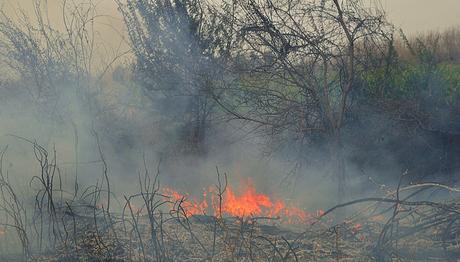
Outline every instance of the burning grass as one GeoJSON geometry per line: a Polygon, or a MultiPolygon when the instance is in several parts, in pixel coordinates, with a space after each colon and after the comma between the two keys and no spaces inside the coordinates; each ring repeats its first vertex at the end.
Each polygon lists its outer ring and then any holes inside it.
{"type": "MultiPolygon", "coordinates": [[[[277,219],[283,224],[308,224],[314,221],[312,214],[295,206],[289,206],[281,199],[275,199],[266,194],[258,192],[252,181],[248,178],[240,187],[242,192],[238,193],[233,188],[225,183],[225,187],[222,192],[222,199],[219,199],[219,192],[217,192],[215,187],[210,186],[207,190],[203,191],[202,198],[198,199],[187,194],[180,193],[170,188],[163,188],[163,194],[169,196],[174,202],[183,200],[182,207],[187,216],[211,214],[217,217],[221,216],[238,217],[262,217],[268,219],[277,219]]],[[[322,214],[321,209],[315,214],[322,214]]]]}
{"type": "Polygon", "coordinates": [[[50,154],[36,143],[32,143],[42,172],[30,182],[37,189],[31,216],[24,201],[20,199],[0,167],[1,207],[0,238],[15,237],[22,248],[22,256],[11,256],[4,252],[0,254],[1,261],[25,260],[32,261],[241,261],[429,261],[456,261],[460,256],[460,206],[455,194],[460,193],[459,189],[433,183],[407,186],[388,192],[379,198],[360,199],[334,207],[328,210],[311,213],[259,192],[250,181],[238,190],[227,185],[227,176],[217,172],[217,184],[204,191],[202,197],[196,198],[178,192],[171,188],[160,187],[159,170],[153,175],[146,170],[139,178],[139,192],[132,195],[124,195],[122,200],[110,191],[110,182],[105,167],[99,184],[84,188],[75,186],[75,192],[68,192],[62,189],[60,176],[55,159],[55,152],[50,154]],[[424,191],[448,191],[452,197],[448,200],[438,201],[416,200],[418,195],[424,191]],[[342,221],[334,216],[335,211],[344,208],[355,212],[342,221]]]}

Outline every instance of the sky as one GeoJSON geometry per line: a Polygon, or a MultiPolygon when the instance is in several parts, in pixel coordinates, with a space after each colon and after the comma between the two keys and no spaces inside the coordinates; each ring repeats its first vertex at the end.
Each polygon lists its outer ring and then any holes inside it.
{"type": "Polygon", "coordinates": [[[460,0],[380,0],[384,9],[386,10],[388,16],[388,20],[400,28],[407,34],[412,35],[429,31],[441,30],[453,27],[460,27],[460,0]]]}
{"type": "MultiPolygon", "coordinates": [[[[393,23],[398,29],[401,28],[408,37],[427,32],[449,29],[453,27],[460,27],[460,0],[361,0],[364,4],[369,2],[380,1],[382,7],[386,12],[389,22],[393,23]]],[[[122,18],[118,12],[115,0],[39,0],[48,3],[48,13],[51,23],[59,29],[63,29],[61,8],[64,1],[68,3],[79,3],[92,1],[96,5],[99,16],[96,23],[97,39],[101,44],[95,44],[101,48],[95,51],[95,59],[101,62],[100,65],[105,65],[110,63],[111,59],[129,51],[129,43],[122,18]]],[[[33,2],[38,0],[0,0],[0,8],[3,8],[8,15],[14,18],[18,16],[20,7],[29,15],[34,17],[33,6],[33,2]]],[[[130,58],[124,54],[119,61],[123,61],[124,58],[130,58]]],[[[94,68],[100,68],[100,66],[94,66],[94,68]]]]}
{"type": "MultiPolygon", "coordinates": [[[[380,0],[384,9],[386,10],[389,20],[397,26],[403,29],[406,33],[410,35],[422,32],[450,28],[448,27],[460,26],[460,0],[380,0]]],[[[118,16],[114,0],[95,0],[100,10],[109,15],[118,16]]],[[[31,4],[34,0],[0,0],[0,6],[4,3],[14,6],[21,5],[27,10],[31,10],[31,4]]],[[[50,6],[57,5],[64,0],[47,0],[50,6]]],[[[80,2],[85,0],[76,0],[80,2]]],[[[373,1],[371,0],[362,0],[365,1],[373,1]]]]}
{"type": "MultiPolygon", "coordinates": [[[[386,12],[389,21],[397,27],[402,29],[406,35],[410,37],[419,33],[449,29],[453,27],[460,27],[460,0],[376,0],[381,2],[381,5],[386,12]]],[[[104,15],[98,18],[96,29],[105,48],[115,53],[122,53],[126,50],[129,49],[122,18],[118,12],[115,0],[91,0],[97,5],[98,14],[104,15]]],[[[5,8],[6,12],[14,17],[18,12],[19,6],[28,13],[33,14],[32,3],[36,0],[0,0],[0,7],[5,8]]],[[[55,21],[59,24],[62,20],[60,8],[65,0],[41,0],[48,3],[50,21],[55,21]]],[[[73,2],[81,3],[91,1],[89,0],[67,0],[68,3],[73,2]]],[[[360,0],[365,3],[373,0],[360,0]]]]}

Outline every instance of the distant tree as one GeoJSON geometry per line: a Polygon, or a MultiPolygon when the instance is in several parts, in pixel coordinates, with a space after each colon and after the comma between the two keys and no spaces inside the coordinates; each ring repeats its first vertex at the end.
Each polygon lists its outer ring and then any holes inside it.
{"type": "Polygon", "coordinates": [[[210,91],[214,86],[215,81],[221,73],[221,66],[228,55],[229,45],[228,28],[213,11],[211,6],[204,1],[184,0],[128,0],[127,3],[118,2],[127,26],[133,51],[136,59],[135,76],[153,102],[156,109],[161,111],[163,118],[162,122],[170,126],[177,126],[178,134],[183,148],[190,152],[202,153],[206,151],[206,136],[216,111],[216,106],[210,95],[210,91]]]}
{"type": "MultiPolygon", "coordinates": [[[[381,154],[381,147],[387,148],[395,161],[409,170],[413,180],[427,178],[443,178],[451,181],[457,178],[453,175],[458,167],[453,163],[457,163],[459,156],[458,152],[460,137],[460,126],[457,121],[457,117],[460,111],[460,67],[458,63],[458,49],[453,46],[459,39],[455,30],[449,30],[441,33],[435,32],[408,38],[402,33],[392,42],[392,46],[387,55],[376,59],[381,62],[370,66],[361,75],[362,92],[360,96],[360,106],[368,108],[374,115],[384,119],[381,129],[385,131],[385,140],[367,138],[370,149],[365,157],[378,159],[376,155],[381,154]],[[410,152],[423,152],[425,154],[413,155],[410,152]],[[403,140],[405,145],[400,145],[403,140]]],[[[375,166],[375,161],[365,160],[370,164],[375,166]]],[[[360,118],[367,118],[361,114],[360,118]]]]}

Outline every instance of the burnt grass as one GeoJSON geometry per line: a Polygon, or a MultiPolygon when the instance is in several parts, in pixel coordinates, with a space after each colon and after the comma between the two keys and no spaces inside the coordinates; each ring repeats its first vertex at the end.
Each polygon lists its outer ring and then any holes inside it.
{"type": "Polygon", "coordinates": [[[275,218],[251,217],[240,218],[234,217],[220,217],[201,215],[188,216],[178,200],[167,213],[159,209],[150,215],[140,210],[135,211],[128,204],[122,214],[109,213],[102,207],[98,208],[88,205],[61,206],[51,219],[41,231],[47,233],[48,240],[45,248],[30,250],[26,260],[33,261],[457,261],[460,257],[460,206],[457,201],[438,203],[438,202],[398,200],[390,198],[359,200],[361,206],[355,214],[339,222],[331,218],[336,209],[327,210],[326,214],[305,225],[284,225],[275,218]]]}
{"type": "MultiPolygon", "coordinates": [[[[132,195],[116,196],[111,190],[111,185],[105,162],[103,172],[97,184],[85,187],[76,182],[72,190],[64,189],[54,153],[49,154],[45,149],[33,142],[35,154],[42,172],[31,179],[30,188],[34,196],[32,200],[23,200],[9,181],[7,175],[0,167],[0,226],[15,235],[17,246],[22,251],[21,255],[0,252],[0,261],[458,261],[460,257],[460,202],[458,196],[460,189],[446,185],[434,183],[400,185],[394,190],[387,189],[380,197],[359,199],[338,205],[307,221],[293,225],[285,224],[282,219],[262,217],[229,217],[218,211],[216,216],[198,215],[189,215],[185,207],[187,199],[172,200],[170,196],[163,194],[159,182],[159,168],[155,174],[150,174],[147,169],[138,178],[139,192],[132,195]],[[443,191],[443,198],[427,197],[443,191]]],[[[218,209],[222,206],[228,178],[218,173],[215,194],[218,209]]]]}
{"type": "MultiPolygon", "coordinates": [[[[446,203],[439,206],[419,203],[412,205],[400,205],[396,214],[386,215],[372,213],[369,209],[347,219],[346,222],[334,223],[325,216],[309,225],[279,225],[276,219],[258,218],[235,218],[231,217],[221,218],[210,216],[193,216],[187,217],[176,210],[166,214],[158,213],[153,230],[148,215],[140,215],[131,220],[113,216],[112,225],[108,224],[107,218],[100,211],[97,221],[90,217],[79,217],[75,236],[70,234],[61,241],[54,243],[56,249],[48,254],[31,256],[29,260],[44,261],[394,261],[457,261],[460,257],[460,238],[459,205],[454,203],[446,203]]],[[[71,221],[77,214],[68,217],[71,221]]]]}

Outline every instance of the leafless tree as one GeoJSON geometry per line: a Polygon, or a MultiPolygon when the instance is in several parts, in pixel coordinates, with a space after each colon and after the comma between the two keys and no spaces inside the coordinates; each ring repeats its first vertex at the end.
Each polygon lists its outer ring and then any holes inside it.
{"type": "Polygon", "coordinates": [[[223,96],[217,98],[219,102],[228,112],[236,117],[252,121],[270,127],[272,134],[280,134],[287,131],[295,134],[299,141],[307,141],[318,136],[327,138],[337,177],[339,197],[343,197],[345,185],[345,159],[341,132],[352,106],[352,92],[357,84],[355,80],[363,69],[363,61],[359,60],[363,48],[384,46],[391,31],[378,4],[374,3],[369,6],[358,0],[341,1],[337,0],[282,0],[278,1],[266,0],[233,1],[238,10],[235,14],[235,31],[239,32],[240,44],[232,53],[236,60],[234,67],[238,79],[225,86],[226,92],[232,94],[228,100],[223,96]]]}
{"type": "MultiPolygon", "coordinates": [[[[30,17],[23,11],[19,17],[12,17],[2,9],[0,13],[0,51],[4,62],[9,67],[9,71],[21,80],[20,86],[27,90],[33,102],[41,106],[47,114],[53,117],[62,118],[60,105],[64,91],[67,87],[75,84],[88,91],[89,87],[87,84],[90,79],[93,61],[94,43],[94,23],[95,11],[92,5],[78,5],[70,1],[64,1],[62,8],[62,19],[66,32],[57,29],[56,25],[51,23],[48,14],[48,7],[46,1],[36,0],[34,4],[34,15],[30,17]]],[[[77,90],[82,94],[82,90],[77,90]]]]}

